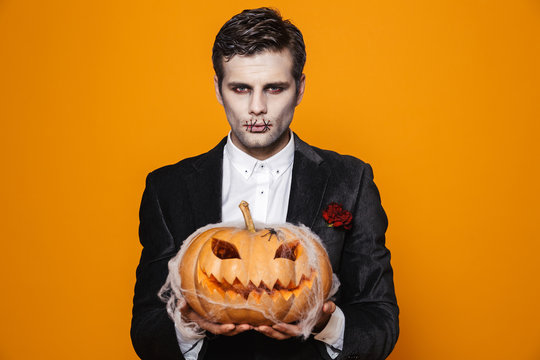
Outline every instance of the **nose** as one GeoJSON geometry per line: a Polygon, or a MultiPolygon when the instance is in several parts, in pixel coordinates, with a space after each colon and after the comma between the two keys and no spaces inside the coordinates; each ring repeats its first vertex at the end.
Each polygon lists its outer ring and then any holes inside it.
{"type": "Polygon", "coordinates": [[[249,107],[249,112],[254,115],[265,114],[267,111],[266,97],[264,93],[256,91],[254,91],[251,96],[249,107]]]}

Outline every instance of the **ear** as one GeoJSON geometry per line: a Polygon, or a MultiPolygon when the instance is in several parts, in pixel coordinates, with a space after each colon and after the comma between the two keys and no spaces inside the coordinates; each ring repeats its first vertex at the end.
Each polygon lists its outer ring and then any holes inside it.
{"type": "Polygon", "coordinates": [[[302,74],[299,84],[297,94],[296,105],[297,107],[300,103],[303,97],[305,89],[305,74],[302,74]]]}
{"type": "Polygon", "coordinates": [[[219,103],[223,106],[223,101],[219,86],[219,83],[217,75],[214,75],[214,82],[216,97],[219,103]]]}

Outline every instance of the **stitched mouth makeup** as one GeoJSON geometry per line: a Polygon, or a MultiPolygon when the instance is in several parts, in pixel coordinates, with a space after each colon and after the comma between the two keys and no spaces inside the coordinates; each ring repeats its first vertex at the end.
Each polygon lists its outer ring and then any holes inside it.
{"type": "Polygon", "coordinates": [[[268,120],[262,119],[261,121],[257,120],[252,120],[252,119],[248,121],[246,121],[243,125],[243,126],[247,132],[256,133],[264,133],[270,130],[273,125],[270,120],[268,120]]]}

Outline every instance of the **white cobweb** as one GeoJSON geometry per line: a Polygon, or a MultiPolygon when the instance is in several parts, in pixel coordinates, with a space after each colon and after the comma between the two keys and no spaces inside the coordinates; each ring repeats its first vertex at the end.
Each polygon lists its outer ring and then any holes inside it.
{"type": "MultiPolygon", "coordinates": [[[[210,224],[197,230],[185,240],[176,256],[168,262],[169,273],[165,283],[157,294],[166,304],[167,312],[174,322],[177,329],[184,338],[196,339],[205,337],[204,332],[196,323],[181,316],[180,309],[185,306],[186,300],[183,295],[187,290],[182,288],[181,278],[179,272],[179,265],[187,249],[198,236],[209,229],[220,227],[230,227],[243,228],[243,224],[235,223],[221,223],[217,224],[210,224]]],[[[296,324],[299,328],[304,339],[308,338],[317,322],[323,305],[325,301],[332,299],[339,287],[339,280],[333,273],[332,278],[332,285],[328,296],[324,297],[320,276],[316,276],[312,288],[312,295],[308,299],[308,305],[296,324]]],[[[257,229],[271,228],[276,229],[278,238],[283,238],[283,233],[279,230],[284,228],[293,233],[305,249],[311,269],[320,270],[320,260],[316,254],[315,244],[304,239],[310,238],[319,243],[324,248],[323,244],[319,237],[304,225],[293,225],[285,222],[284,224],[278,224],[258,226],[257,229]]],[[[237,305],[226,304],[229,308],[233,306],[256,311],[262,314],[267,319],[275,323],[279,322],[270,309],[256,308],[247,304],[237,305]]],[[[205,297],[206,302],[225,305],[207,297],[205,297]]],[[[204,296],[199,293],[199,297],[204,296]]]]}

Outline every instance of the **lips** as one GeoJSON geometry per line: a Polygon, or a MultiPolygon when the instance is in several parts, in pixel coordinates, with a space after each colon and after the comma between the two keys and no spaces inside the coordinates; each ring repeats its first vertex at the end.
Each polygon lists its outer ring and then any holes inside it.
{"type": "Polygon", "coordinates": [[[267,121],[263,119],[261,120],[251,120],[243,125],[246,131],[253,133],[263,133],[269,131],[272,126],[269,119],[268,121],[267,121]]]}
{"type": "Polygon", "coordinates": [[[268,127],[264,125],[254,125],[250,127],[250,130],[252,133],[257,132],[265,132],[270,129],[268,127]]]}

